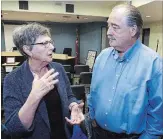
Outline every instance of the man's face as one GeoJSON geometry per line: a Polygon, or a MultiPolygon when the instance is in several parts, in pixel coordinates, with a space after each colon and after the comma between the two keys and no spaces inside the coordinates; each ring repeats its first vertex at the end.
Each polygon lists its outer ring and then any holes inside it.
{"type": "Polygon", "coordinates": [[[124,13],[124,9],[118,9],[120,10],[116,10],[112,11],[107,22],[108,22],[108,29],[107,34],[109,39],[109,43],[111,47],[113,47],[117,50],[121,51],[125,51],[128,46],[131,45],[131,41],[132,37],[131,35],[130,28],[127,24],[126,18],[124,13]]]}

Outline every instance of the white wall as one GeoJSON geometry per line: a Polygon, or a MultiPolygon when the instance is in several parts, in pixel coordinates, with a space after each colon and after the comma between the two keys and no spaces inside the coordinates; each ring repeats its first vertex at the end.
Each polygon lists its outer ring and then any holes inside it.
{"type": "Polygon", "coordinates": [[[144,5],[153,1],[155,0],[145,0],[139,1],[141,0],[137,1],[139,0],[132,0],[132,5],[135,5],[133,6],[138,7],[144,5]]]}
{"type": "Polygon", "coordinates": [[[11,48],[15,46],[13,42],[12,34],[15,28],[16,27],[19,25],[12,25],[4,24],[4,35],[5,41],[6,51],[9,51],[13,49],[11,48]]]}
{"type": "MultiPolygon", "coordinates": [[[[48,13],[58,13],[65,14],[69,14],[71,13],[66,13],[65,8],[65,4],[72,3],[68,1],[63,2],[62,1],[60,5],[56,5],[54,1],[29,1],[29,10],[25,11],[26,10],[21,10],[19,9],[19,5],[18,1],[2,1],[2,10],[5,11],[12,11],[27,12],[31,12],[48,13]]],[[[70,14],[84,15],[99,16],[104,17],[108,17],[109,13],[111,12],[112,6],[108,6],[104,4],[100,4],[93,1],[91,2],[88,1],[86,2],[79,1],[81,2],[73,2],[74,6],[74,13],[72,13],[70,14]]]]}
{"type": "Polygon", "coordinates": [[[158,22],[148,23],[143,26],[143,28],[150,28],[150,32],[149,43],[149,47],[153,49],[155,51],[156,51],[157,41],[158,39],[159,41],[158,52],[161,57],[163,57],[163,31],[162,33],[163,29],[162,21],[160,21],[158,22]]]}

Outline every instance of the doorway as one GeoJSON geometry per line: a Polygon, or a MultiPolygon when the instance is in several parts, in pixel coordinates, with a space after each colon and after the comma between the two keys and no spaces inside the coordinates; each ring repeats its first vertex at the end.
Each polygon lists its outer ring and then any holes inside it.
{"type": "Polygon", "coordinates": [[[145,28],[143,29],[142,38],[142,43],[147,46],[149,47],[149,40],[150,32],[150,28],[145,28]]]}

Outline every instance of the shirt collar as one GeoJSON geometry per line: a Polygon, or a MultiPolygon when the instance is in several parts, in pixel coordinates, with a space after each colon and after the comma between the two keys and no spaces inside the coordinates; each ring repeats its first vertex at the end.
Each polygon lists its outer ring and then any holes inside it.
{"type": "Polygon", "coordinates": [[[122,57],[119,57],[119,55],[117,51],[118,50],[113,49],[112,52],[114,59],[123,62],[121,61],[127,60],[125,61],[129,61],[135,52],[136,52],[140,45],[141,44],[140,39],[137,39],[135,43],[134,43],[132,47],[127,50],[122,57]]]}

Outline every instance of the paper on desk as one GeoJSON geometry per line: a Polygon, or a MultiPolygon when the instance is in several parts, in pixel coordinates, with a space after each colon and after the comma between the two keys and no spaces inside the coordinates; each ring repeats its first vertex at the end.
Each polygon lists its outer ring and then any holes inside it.
{"type": "Polygon", "coordinates": [[[7,58],[6,63],[15,63],[15,57],[5,57],[7,58]]]}
{"type": "Polygon", "coordinates": [[[6,72],[11,72],[13,70],[13,66],[6,66],[6,72]]]}

